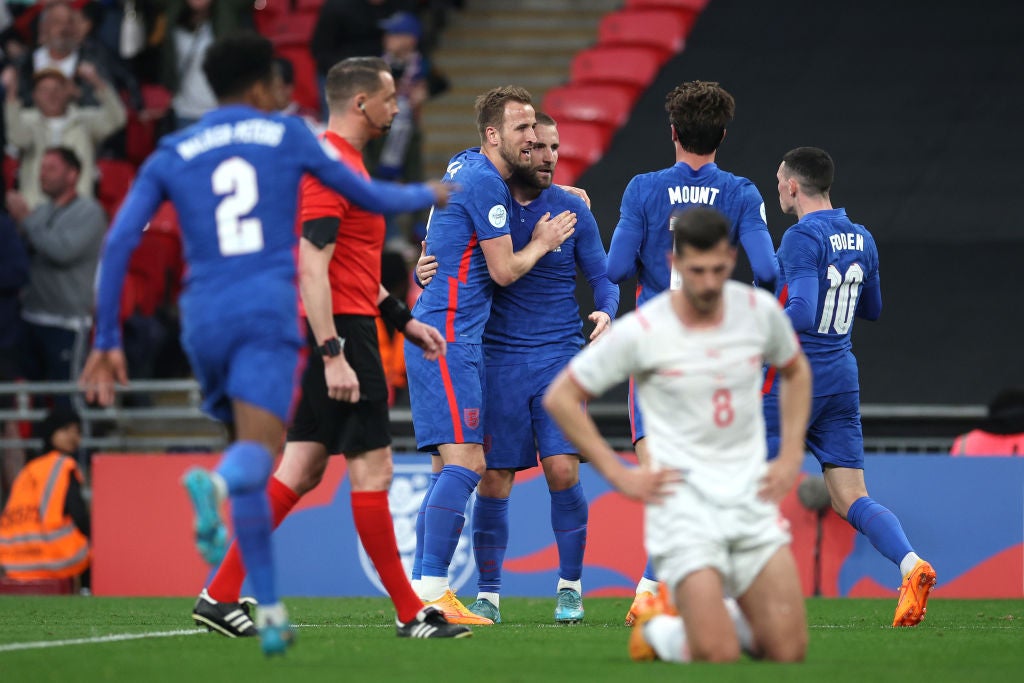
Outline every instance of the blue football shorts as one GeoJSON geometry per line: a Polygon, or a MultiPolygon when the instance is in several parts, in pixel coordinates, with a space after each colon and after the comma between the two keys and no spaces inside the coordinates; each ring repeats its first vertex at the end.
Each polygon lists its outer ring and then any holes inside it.
{"type": "MultiPolygon", "coordinates": [[[[809,451],[816,457],[823,467],[827,464],[845,468],[864,469],[863,433],[860,414],[859,391],[813,397],[811,413],[807,431],[806,444],[809,451]]],[[[780,432],[777,393],[763,395],[763,401],[769,461],[778,455],[780,432]]]]}
{"type": "Polygon", "coordinates": [[[296,388],[300,372],[300,356],[302,345],[297,316],[270,312],[241,321],[209,315],[184,315],[182,321],[182,344],[203,394],[203,411],[215,419],[229,424],[234,422],[232,400],[239,400],[266,410],[287,423],[296,397],[296,388]]]}
{"type": "Polygon", "coordinates": [[[578,453],[543,407],[542,400],[549,385],[570,360],[570,355],[506,365],[488,364],[486,370],[485,412],[487,416],[485,448],[487,468],[492,469],[506,469],[519,470],[535,467],[538,463],[538,453],[541,459],[554,455],[578,453]]]}
{"type": "Polygon", "coordinates": [[[441,444],[470,443],[484,444],[484,407],[483,403],[484,365],[481,344],[451,343],[447,344],[447,354],[436,361],[425,360],[421,349],[406,339],[404,347],[413,424],[419,451],[432,452],[441,444]]]}

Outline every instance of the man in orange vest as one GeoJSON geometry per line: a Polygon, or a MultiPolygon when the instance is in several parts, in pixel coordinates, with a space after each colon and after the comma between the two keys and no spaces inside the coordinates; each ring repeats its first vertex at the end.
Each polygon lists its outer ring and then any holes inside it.
{"type": "Polygon", "coordinates": [[[953,456],[1024,456],[1024,388],[1009,388],[1002,391],[992,400],[988,407],[988,417],[980,427],[956,438],[950,452],[953,456]]]}
{"type": "Polygon", "coordinates": [[[79,416],[68,408],[58,407],[49,414],[42,424],[41,435],[44,441],[43,454],[28,461],[13,483],[10,496],[0,518],[0,567],[10,580],[56,579],[82,576],[83,587],[88,585],[90,519],[82,494],[83,476],[72,454],[77,451],[81,440],[79,416]]]}

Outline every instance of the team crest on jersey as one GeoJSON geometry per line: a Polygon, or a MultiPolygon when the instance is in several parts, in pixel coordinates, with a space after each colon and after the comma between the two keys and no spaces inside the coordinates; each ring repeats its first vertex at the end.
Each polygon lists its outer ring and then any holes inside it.
{"type": "Polygon", "coordinates": [[[490,210],[488,214],[488,219],[491,225],[496,228],[500,228],[506,224],[507,216],[507,211],[503,205],[494,205],[490,210]]]}
{"type": "MultiPolygon", "coordinates": [[[[388,499],[393,521],[398,549],[407,576],[411,574],[416,547],[415,526],[420,507],[429,485],[431,468],[429,463],[415,464],[396,464],[388,499]]],[[[472,552],[471,536],[471,525],[467,524],[460,538],[449,569],[449,582],[453,591],[457,591],[471,579],[475,570],[472,552]]],[[[357,540],[359,561],[365,575],[382,594],[387,595],[385,588],[363,547],[357,540]]],[[[465,514],[466,520],[471,519],[476,496],[471,496],[465,514]]]]}
{"type": "Polygon", "coordinates": [[[467,426],[471,429],[477,429],[479,425],[480,412],[478,408],[468,408],[464,410],[464,420],[467,426]]]}

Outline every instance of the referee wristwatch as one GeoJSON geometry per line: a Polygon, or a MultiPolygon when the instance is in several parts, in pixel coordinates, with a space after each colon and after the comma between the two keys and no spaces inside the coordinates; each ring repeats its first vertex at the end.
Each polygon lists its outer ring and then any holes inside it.
{"type": "Polygon", "coordinates": [[[317,350],[321,356],[332,358],[340,356],[344,348],[345,342],[344,338],[334,337],[329,339],[328,339],[321,345],[317,347],[317,350]]]}

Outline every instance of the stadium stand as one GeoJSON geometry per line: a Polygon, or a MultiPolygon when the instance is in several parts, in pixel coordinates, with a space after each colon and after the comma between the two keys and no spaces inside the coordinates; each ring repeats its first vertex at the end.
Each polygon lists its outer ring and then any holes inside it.
{"type": "Polygon", "coordinates": [[[635,99],[653,80],[656,76],[661,64],[656,50],[644,47],[598,45],[577,54],[572,63],[570,74],[572,83],[583,85],[614,85],[631,89],[635,99]]]}

